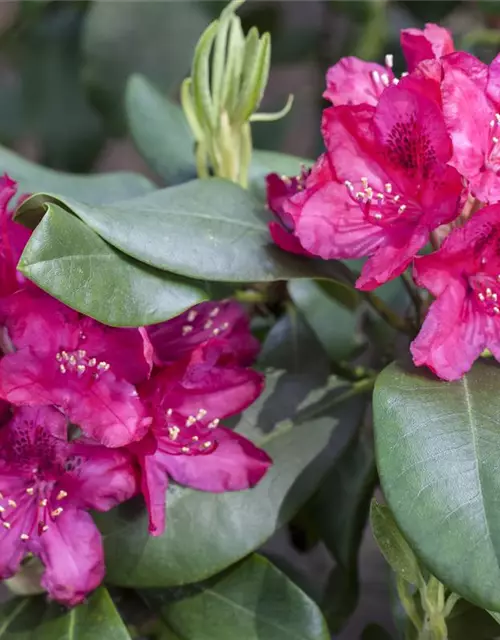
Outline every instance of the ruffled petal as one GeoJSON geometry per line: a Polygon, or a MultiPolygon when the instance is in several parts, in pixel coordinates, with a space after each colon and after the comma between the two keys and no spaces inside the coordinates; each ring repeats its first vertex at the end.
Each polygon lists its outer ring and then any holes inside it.
{"type": "Polygon", "coordinates": [[[276,222],[269,222],[269,229],[271,237],[275,244],[285,251],[298,255],[310,257],[313,255],[305,250],[302,246],[298,238],[294,233],[287,230],[280,224],[276,222]]]}
{"type": "Polygon", "coordinates": [[[0,324],[6,327],[10,338],[16,348],[30,347],[36,355],[42,357],[50,353],[54,355],[63,344],[67,350],[76,348],[79,340],[78,314],[58,301],[39,290],[29,288],[18,292],[4,299],[0,299],[0,324]]]}
{"type": "Polygon", "coordinates": [[[223,356],[222,346],[219,341],[211,341],[196,350],[189,360],[183,360],[163,370],[152,380],[146,396],[156,398],[153,403],[160,401],[162,407],[171,409],[185,417],[196,415],[202,408],[205,421],[223,418],[241,412],[259,397],[263,389],[264,379],[262,375],[254,370],[235,366],[228,366],[223,362],[219,364],[219,358],[223,356]]]}
{"type": "Polygon", "coordinates": [[[46,568],[41,583],[51,597],[59,602],[68,606],[74,606],[81,603],[89,592],[97,588],[102,581],[105,573],[103,548],[100,534],[90,515],[83,511],[75,509],[68,509],[50,524],[49,528],[39,539],[37,552],[46,568]]]}
{"type": "Polygon", "coordinates": [[[61,484],[73,501],[77,501],[78,506],[101,511],[106,511],[134,496],[138,490],[138,475],[131,454],[124,450],[109,449],[98,445],[86,444],[75,441],[68,445],[67,457],[83,461],[74,471],[68,470],[61,484]]]}
{"type": "Polygon", "coordinates": [[[488,69],[482,62],[467,54],[457,53],[447,57],[442,61],[444,74],[442,84],[443,112],[447,127],[452,139],[454,151],[451,164],[471,182],[472,191],[477,197],[486,201],[500,195],[500,186],[495,190],[495,185],[498,181],[497,175],[489,176],[490,172],[485,166],[485,160],[489,150],[491,131],[489,124],[494,117],[494,110],[485,93],[488,69]]]}
{"type": "Polygon", "coordinates": [[[36,522],[36,510],[28,499],[22,480],[19,475],[9,474],[3,467],[0,471],[0,487],[5,496],[2,519],[3,526],[0,526],[0,579],[7,579],[16,573],[24,556],[31,551],[25,541],[21,539],[21,535],[27,532],[31,532],[36,522]],[[7,497],[15,500],[16,508],[12,509],[7,506],[7,497]]]}
{"type": "Polygon", "coordinates": [[[244,365],[251,364],[254,360],[260,347],[258,341],[251,335],[248,318],[242,306],[231,300],[217,301],[200,303],[182,314],[163,323],[146,327],[154,348],[156,362],[161,365],[167,365],[189,354],[201,344],[214,337],[223,338],[231,347],[239,362],[244,365]]]}
{"type": "Polygon", "coordinates": [[[300,241],[301,245],[311,253],[324,259],[358,258],[369,255],[377,249],[384,240],[385,232],[382,228],[367,222],[358,204],[351,199],[345,186],[336,182],[330,182],[316,190],[312,190],[309,198],[304,202],[296,228],[296,234],[300,241]]]}
{"type": "Polygon", "coordinates": [[[340,182],[347,180],[357,183],[361,177],[365,177],[372,188],[379,191],[383,190],[388,178],[380,167],[380,143],[376,140],[373,129],[373,120],[375,113],[375,108],[367,105],[343,106],[328,108],[323,112],[322,125],[323,136],[329,157],[340,182]]]}
{"type": "Polygon", "coordinates": [[[356,283],[356,288],[363,290],[372,290],[403,273],[415,257],[417,253],[427,242],[430,233],[424,228],[419,228],[415,230],[410,229],[405,232],[401,231],[388,237],[386,244],[378,249],[364,264],[361,274],[356,283]]]}
{"type": "Polygon", "coordinates": [[[122,380],[117,380],[108,371],[103,378],[86,389],[81,389],[77,384],[55,389],[53,395],[54,403],[64,409],[71,421],[79,426],[85,434],[107,447],[121,447],[141,439],[147,431],[152,420],[146,416],[145,409],[134,386],[122,380]]]}
{"type": "Polygon", "coordinates": [[[60,373],[54,360],[37,358],[30,349],[26,348],[6,356],[0,360],[0,397],[14,404],[23,405],[37,405],[52,404],[62,408],[73,423],[79,426],[86,435],[109,447],[120,447],[143,437],[151,421],[145,416],[144,408],[133,385],[122,380],[117,380],[111,371],[103,372],[99,380],[94,380],[90,372],[81,377],[69,372],[65,374],[60,373]]]}
{"type": "Polygon", "coordinates": [[[500,54],[498,54],[491,63],[488,70],[488,79],[486,89],[486,93],[488,98],[496,105],[497,109],[500,108],[500,54]]]}
{"type": "Polygon", "coordinates": [[[144,456],[141,460],[142,476],[141,487],[148,511],[149,517],[149,533],[154,536],[159,536],[164,532],[166,520],[166,497],[168,486],[167,466],[166,462],[171,456],[160,451],[158,451],[153,455],[144,456]]]}
{"type": "Polygon", "coordinates": [[[411,28],[402,30],[400,40],[403,53],[407,63],[408,71],[412,72],[418,64],[424,60],[435,58],[439,58],[454,51],[454,45],[452,37],[449,31],[435,24],[428,23],[424,30],[411,28]]]}
{"type": "Polygon", "coordinates": [[[463,184],[461,176],[455,168],[449,165],[443,165],[434,168],[433,172],[432,179],[424,182],[422,192],[420,195],[420,201],[423,211],[420,223],[431,231],[444,224],[448,224],[456,219],[462,210],[464,190],[463,184]]]}
{"type": "Polygon", "coordinates": [[[458,379],[471,368],[473,363],[487,346],[486,331],[486,316],[474,310],[472,305],[467,296],[465,285],[459,281],[453,281],[431,306],[419,334],[411,345],[411,352],[416,366],[428,366],[438,377],[449,381],[458,379]]]}
{"type": "Polygon", "coordinates": [[[23,348],[0,359],[0,397],[9,402],[16,405],[41,405],[54,404],[53,389],[55,385],[55,364],[36,357],[30,348],[23,348]]]}
{"type": "Polygon", "coordinates": [[[148,378],[152,368],[151,346],[147,334],[139,329],[109,327],[89,318],[83,317],[80,322],[80,330],[85,336],[84,344],[88,353],[99,360],[109,363],[116,378],[125,380],[133,384],[139,384],[148,378]]]}
{"type": "Polygon", "coordinates": [[[31,234],[29,230],[12,221],[12,214],[8,207],[10,202],[16,193],[17,187],[17,183],[5,174],[0,179],[0,296],[3,297],[13,293],[22,286],[25,280],[21,273],[17,271],[16,267],[25,245],[31,234]]]}
{"type": "Polygon", "coordinates": [[[209,454],[194,456],[178,455],[164,456],[164,462],[169,474],[180,484],[204,491],[215,492],[237,491],[247,489],[256,485],[262,478],[273,462],[265,451],[258,448],[249,440],[234,432],[223,428],[218,428],[213,431],[213,438],[218,444],[217,448],[209,454]]]}
{"type": "Polygon", "coordinates": [[[336,105],[356,105],[361,104],[376,105],[384,89],[395,79],[391,70],[376,63],[363,61],[355,57],[351,56],[343,58],[336,64],[328,69],[326,77],[326,89],[322,96],[336,105]]]}
{"type": "Polygon", "coordinates": [[[434,100],[435,81],[424,78],[414,78],[410,89],[404,83],[387,89],[380,101],[374,117],[374,124],[378,140],[384,151],[383,164],[385,170],[405,194],[411,195],[417,191],[416,185],[429,179],[438,165],[448,161],[452,154],[452,145],[440,107],[434,100]],[[419,83],[420,90],[415,89],[419,83]]]}

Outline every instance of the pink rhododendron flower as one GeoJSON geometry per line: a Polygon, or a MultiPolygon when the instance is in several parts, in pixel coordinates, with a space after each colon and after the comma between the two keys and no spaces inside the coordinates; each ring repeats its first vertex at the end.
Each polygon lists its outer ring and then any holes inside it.
{"type": "Polygon", "coordinates": [[[17,264],[25,245],[30,237],[30,231],[12,221],[12,213],[8,207],[10,202],[16,193],[17,183],[5,174],[0,180],[0,297],[8,295],[17,290],[25,281],[23,277],[16,269],[17,264]]]}
{"type": "Polygon", "coordinates": [[[150,514],[150,533],[160,535],[165,527],[165,497],[169,476],[179,483],[200,490],[214,492],[236,491],[254,486],[263,476],[271,463],[269,456],[245,438],[232,431],[220,426],[220,420],[240,412],[250,405],[262,393],[263,377],[253,370],[242,368],[235,359],[231,346],[221,340],[213,339],[200,346],[189,355],[161,370],[142,388],[141,395],[153,414],[153,423],[148,438],[132,446],[143,470],[142,488],[150,514]]]}
{"type": "Polygon", "coordinates": [[[489,349],[496,359],[500,361],[500,256],[498,250],[500,243],[500,205],[494,205],[478,211],[464,227],[455,229],[445,240],[441,248],[434,253],[417,259],[415,263],[415,279],[419,285],[427,288],[437,299],[431,306],[420,333],[410,347],[416,366],[426,365],[440,377],[447,380],[456,380],[470,369],[474,361],[485,349],[489,349]]]}
{"type": "Polygon", "coordinates": [[[419,63],[425,60],[436,58],[440,58],[455,51],[452,36],[448,30],[432,23],[427,23],[424,30],[411,28],[402,30],[400,39],[401,41],[401,47],[407,63],[407,67],[409,72],[413,71],[419,63]]]}
{"type": "Polygon", "coordinates": [[[385,89],[397,81],[392,71],[393,59],[391,55],[386,55],[385,67],[373,62],[366,62],[353,56],[342,58],[339,62],[328,69],[326,77],[327,88],[322,96],[336,105],[350,105],[367,104],[375,106],[385,89]]]}
{"type": "Polygon", "coordinates": [[[159,365],[167,365],[183,357],[191,352],[204,342],[214,337],[222,338],[232,349],[240,364],[247,366],[253,363],[260,347],[259,342],[250,334],[248,318],[243,309],[237,302],[230,300],[204,302],[194,306],[182,314],[165,322],[147,327],[147,332],[153,346],[155,362],[159,365]]]}
{"type": "Polygon", "coordinates": [[[283,207],[293,217],[296,236],[304,249],[325,259],[370,257],[364,266],[356,287],[368,291],[401,274],[428,240],[431,230],[456,219],[463,186],[458,172],[446,164],[452,153],[451,143],[436,96],[438,85],[430,78],[411,78],[385,90],[376,108],[366,105],[333,107],[326,110],[323,117],[323,132],[327,153],[313,170],[304,191],[284,202],[283,207]]]}
{"type": "Polygon", "coordinates": [[[0,360],[0,397],[15,405],[54,405],[61,408],[72,422],[80,426],[84,433],[107,446],[118,447],[139,439],[146,433],[150,420],[146,415],[134,385],[146,379],[151,371],[150,346],[144,331],[136,329],[118,329],[105,326],[72,310],[44,293],[36,290],[22,290],[0,301],[0,322],[12,346],[11,351],[0,360]]]}
{"type": "Polygon", "coordinates": [[[292,177],[280,176],[274,173],[268,174],[266,178],[267,200],[267,205],[270,211],[274,214],[277,221],[273,221],[269,223],[269,228],[271,236],[275,243],[286,251],[302,255],[310,255],[300,244],[298,238],[294,235],[295,225],[292,215],[284,210],[284,203],[292,196],[301,191],[305,188],[310,171],[303,169],[299,176],[292,177]]]}
{"type": "Polygon", "coordinates": [[[489,67],[470,54],[458,52],[442,59],[443,77],[441,85],[444,118],[453,142],[453,157],[450,163],[458,169],[469,182],[472,194],[484,202],[495,203],[500,201],[500,65],[499,57],[489,67]]]}
{"type": "Polygon", "coordinates": [[[128,453],[77,441],[69,443],[53,435],[65,436],[66,420],[60,412],[50,407],[22,407],[14,410],[14,415],[0,431],[0,576],[3,580],[13,575],[28,552],[39,556],[45,567],[42,584],[52,598],[70,606],[80,603],[88,593],[99,585],[104,575],[104,559],[100,535],[87,510],[94,509],[104,511],[133,496],[137,490],[136,473],[128,453]]]}
{"type": "MultiPolygon", "coordinates": [[[[367,62],[352,56],[343,58],[337,63],[328,69],[326,77],[326,89],[322,96],[330,101],[334,105],[359,105],[364,104],[376,106],[385,89],[396,83],[400,80],[395,77],[392,69],[393,65],[393,56],[388,54],[385,58],[385,66],[372,62],[367,62]]],[[[448,30],[433,24],[427,24],[424,30],[414,29],[406,29],[401,31],[401,46],[407,63],[408,71],[413,71],[419,63],[431,59],[438,59],[445,55],[454,52],[454,47],[452,37],[448,30]]]]}

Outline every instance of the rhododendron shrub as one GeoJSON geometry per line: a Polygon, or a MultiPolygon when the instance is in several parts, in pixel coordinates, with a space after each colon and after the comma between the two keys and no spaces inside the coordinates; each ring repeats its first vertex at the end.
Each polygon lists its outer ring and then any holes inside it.
{"type": "MultiPolygon", "coordinates": [[[[363,589],[367,552],[360,553],[367,523],[394,575],[386,576],[396,602],[397,624],[385,631],[367,619],[356,639],[495,640],[500,632],[500,54],[478,59],[473,43],[480,37],[491,48],[497,32],[477,29],[454,38],[448,28],[430,22],[419,28],[407,18],[408,3],[362,3],[358,11],[374,20],[344,58],[333,54],[321,89],[312,82],[319,136],[316,158],[308,159],[253,148],[292,108],[292,96],[277,113],[261,113],[261,101],[270,77],[271,34],[244,28],[238,12],[243,0],[232,0],[202,33],[199,11],[216,11],[206,3],[155,3],[155,12],[145,3],[82,3],[85,66],[72,75],[91,85],[96,112],[105,107],[115,135],[125,126],[156,181],[134,173],[75,176],[32,164],[7,151],[0,184],[0,578],[11,591],[0,608],[0,636],[58,640],[93,637],[201,640],[328,640],[342,637],[363,589]],[[167,11],[196,13],[191,70],[168,87],[146,79],[150,61],[163,64],[147,37],[135,39],[143,19],[160,30],[163,53],[173,39],[159,27],[167,11]],[[397,53],[377,31],[382,22],[404,24],[397,53]],[[116,69],[117,43],[124,43],[139,75],[116,69]],[[103,43],[111,22],[115,36],[103,43]]],[[[188,42],[192,15],[170,22],[188,42]]],[[[190,67],[171,56],[167,73],[190,67]]],[[[311,41],[301,24],[300,47],[311,41]]],[[[325,59],[326,31],[317,39],[325,59]]],[[[332,3],[324,3],[325,31],[332,3]]],[[[248,6],[247,21],[260,16],[248,6]]]]}

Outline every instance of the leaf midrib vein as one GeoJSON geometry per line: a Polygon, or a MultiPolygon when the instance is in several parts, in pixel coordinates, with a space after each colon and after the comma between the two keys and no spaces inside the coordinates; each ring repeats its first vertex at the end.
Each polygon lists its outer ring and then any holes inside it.
{"type": "Polygon", "coordinates": [[[0,636],[4,635],[5,631],[7,631],[11,623],[19,614],[25,607],[29,603],[29,599],[23,599],[20,603],[12,612],[7,618],[0,628],[0,636]]]}
{"type": "Polygon", "coordinates": [[[479,489],[479,493],[481,500],[482,510],[489,543],[491,547],[499,569],[500,569],[500,564],[492,540],[491,532],[486,509],[480,469],[479,463],[477,443],[476,424],[473,413],[472,406],[472,401],[468,383],[467,376],[463,376],[462,381],[465,400],[468,416],[471,428],[472,442],[474,453],[476,473],[479,489]]]}
{"type": "MultiPolygon", "coordinates": [[[[228,218],[221,216],[216,216],[209,214],[204,214],[200,212],[185,212],[178,210],[163,211],[159,209],[145,207],[141,207],[141,214],[154,214],[163,213],[165,216],[164,221],[166,221],[172,216],[182,217],[183,219],[190,218],[210,220],[215,222],[228,223],[235,226],[239,226],[261,232],[266,231],[265,222],[260,225],[252,224],[247,221],[228,218]]],[[[95,217],[84,213],[80,214],[77,212],[78,217],[91,226],[91,222],[101,224],[111,220],[116,223],[116,215],[109,214],[101,212],[99,217],[95,217]],[[88,218],[89,222],[85,219],[88,218]]],[[[158,222],[161,224],[161,218],[158,222]]]]}

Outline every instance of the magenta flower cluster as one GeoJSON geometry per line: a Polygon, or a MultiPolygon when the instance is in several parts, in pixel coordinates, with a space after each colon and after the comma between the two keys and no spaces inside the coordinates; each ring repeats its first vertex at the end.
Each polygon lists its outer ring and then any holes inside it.
{"type": "Polygon", "coordinates": [[[267,454],[237,433],[221,426],[222,419],[241,412],[259,396],[263,388],[263,376],[250,368],[258,350],[258,343],[250,334],[248,322],[241,308],[233,301],[201,303],[176,318],[159,325],[137,329],[107,327],[72,310],[23,279],[16,266],[30,232],[13,222],[7,205],[16,193],[16,184],[5,175],[0,185],[0,578],[12,577],[28,553],[38,556],[46,568],[41,583],[52,598],[70,606],[77,604],[103,580],[105,570],[101,536],[87,510],[106,511],[142,491],[149,511],[151,535],[160,535],[165,528],[165,499],[169,479],[202,491],[221,492],[242,490],[254,486],[272,464],[267,454]]]}
{"type": "Polygon", "coordinates": [[[397,79],[392,70],[392,56],[386,56],[385,66],[351,57],[342,59],[327,72],[325,97],[334,104],[323,112],[322,133],[326,150],[310,171],[292,180],[268,175],[268,204],[278,219],[269,226],[274,241],[284,250],[325,259],[367,258],[356,285],[360,290],[371,290],[400,275],[412,264],[416,285],[426,288],[435,299],[411,348],[415,365],[428,367],[446,381],[460,378],[486,348],[500,361],[500,55],[488,66],[469,53],[455,51],[449,31],[429,23],[424,30],[408,29],[401,32],[401,45],[409,70],[397,79]],[[426,247],[434,250],[426,255],[417,255],[426,247]]]}

